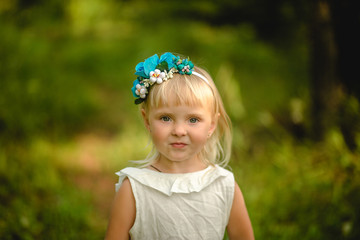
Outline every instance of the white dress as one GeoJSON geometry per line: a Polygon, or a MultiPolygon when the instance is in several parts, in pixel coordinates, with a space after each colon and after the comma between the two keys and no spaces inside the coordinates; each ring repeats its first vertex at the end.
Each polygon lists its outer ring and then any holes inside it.
{"type": "Polygon", "coordinates": [[[136,213],[135,222],[130,231],[131,239],[136,240],[142,239],[146,240],[177,239],[218,239],[223,239],[224,233],[228,222],[233,200],[235,182],[233,174],[229,171],[217,166],[210,166],[203,170],[191,173],[177,174],[163,173],[144,168],[143,169],[128,167],[116,173],[119,177],[119,181],[116,185],[117,192],[126,176],[130,181],[136,204],[136,213]]]}

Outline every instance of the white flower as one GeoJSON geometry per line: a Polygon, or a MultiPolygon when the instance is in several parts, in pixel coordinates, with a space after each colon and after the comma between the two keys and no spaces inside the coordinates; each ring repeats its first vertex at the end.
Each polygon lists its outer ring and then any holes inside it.
{"type": "Polygon", "coordinates": [[[146,95],[148,92],[145,86],[138,84],[137,83],[135,93],[142,98],[146,98],[146,95]]]}
{"type": "Polygon", "coordinates": [[[173,78],[173,69],[172,69],[168,72],[167,77],[167,79],[169,79],[173,78]]]}
{"type": "Polygon", "coordinates": [[[159,84],[161,84],[162,83],[164,78],[166,78],[166,74],[165,73],[160,71],[159,69],[155,69],[154,71],[151,71],[149,75],[150,75],[150,81],[151,83],[155,83],[155,82],[159,84]]]}

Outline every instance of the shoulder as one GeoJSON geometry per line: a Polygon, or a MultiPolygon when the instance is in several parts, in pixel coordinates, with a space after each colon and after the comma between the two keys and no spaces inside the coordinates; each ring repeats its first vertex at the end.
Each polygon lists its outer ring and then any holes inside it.
{"type": "Polygon", "coordinates": [[[123,177],[125,178],[126,176],[140,174],[147,170],[146,168],[127,167],[120,170],[121,171],[116,172],[116,175],[120,176],[118,177],[123,177]]]}
{"type": "Polygon", "coordinates": [[[242,239],[253,240],[254,236],[252,227],[245,203],[242,192],[241,192],[240,188],[236,182],[235,181],[234,192],[234,196],[228,224],[227,229],[230,239],[242,239]]]}
{"type": "Polygon", "coordinates": [[[145,175],[146,175],[145,173],[146,169],[143,168],[127,167],[115,173],[119,176],[118,184],[117,182],[115,186],[116,187],[116,191],[118,191],[122,185],[122,184],[125,179],[129,179],[127,180],[128,181],[127,185],[131,186],[129,178],[136,179],[145,175]]]}
{"type": "Polygon", "coordinates": [[[116,197],[120,196],[118,197],[120,198],[125,197],[129,197],[133,196],[130,180],[127,178],[125,178],[122,182],[122,183],[119,189],[116,194],[116,197]]]}
{"type": "Polygon", "coordinates": [[[132,190],[130,182],[128,178],[125,178],[122,183],[117,192],[113,202],[109,224],[106,239],[114,239],[113,236],[123,236],[124,239],[128,239],[129,231],[134,224],[136,212],[135,201],[132,190]]]}
{"type": "Polygon", "coordinates": [[[215,165],[216,169],[218,169],[218,171],[222,172],[224,174],[229,175],[233,175],[233,173],[229,170],[225,168],[218,165],[215,165]]]}
{"type": "Polygon", "coordinates": [[[231,171],[224,168],[220,166],[216,165],[215,164],[215,168],[219,175],[225,178],[230,185],[233,186],[234,186],[235,182],[234,174],[231,171]]]}

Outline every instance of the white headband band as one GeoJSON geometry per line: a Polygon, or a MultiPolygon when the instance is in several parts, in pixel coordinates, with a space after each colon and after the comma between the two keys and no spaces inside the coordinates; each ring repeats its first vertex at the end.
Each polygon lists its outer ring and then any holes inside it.
{"type": "Polygon", "coordinates": [[[209,81],[201,74],[194,71],[192,71],[192,74],[199,77],[203,80],[209,85],[210,85],[209,81]]]}

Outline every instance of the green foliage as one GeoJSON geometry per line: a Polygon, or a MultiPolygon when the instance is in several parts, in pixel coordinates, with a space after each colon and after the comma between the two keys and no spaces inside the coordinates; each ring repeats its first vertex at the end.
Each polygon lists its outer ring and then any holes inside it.
{"type": "Polygon", "coordinates": [[[73,71],[63,65],[68,61],[60,52],[63,46],[57,42],[53,42],[48,39],[24,32],[19,31],[11,25],[3,24],[1,31],[1,35],[5,37],[0,39],[1,63],[0,73],[2,77],[1,81],[0,96],[0,126],[1,140],[23,140],[35,135],[42,134],[59,134],[70,133],[81,126],[81,125],[95,110],[96,106],[92,98],[89,94],[88,86],[83,81],[81,76],[75,76],[73,71]]]}
{"type": "Polygon", "coordinates": [[[296,239],[300,236],[304,239],[357,239],[359,235],[359,220],[360,208],[358,204],[360,197],[359,191],[360,185],[360,172],[359,153],[353,153],[348,150],[341,135],[337,130],[329,133],[326,142],[319,144],[294,142],[290,136],[282,136],[279,142],[274,136],[266,137],[256,134],[249,138],[250,144],[259,145],[254,149],[244,149],[237,151],[243,161],[234,165],[240,185],[246,197],[250,214],[252,218],[256,237],[260,239],[296,239]],[[249,158],[252,161],[244,161],[249,158]]]}
{"type": "MultiPolygon", "coordinates": [[[[111,163],[106,175],[113,176],[114,166],[122,166],[132,155],[141,158],[138,141],[144,135],[130,88],[134,79],[134,66],[142,59],[169,51],[189,56],[195,64],[206,68],[214,78],[234,124],[234,146],[232,166],[245,197],[257,239],[359,239],[360,194],[359,136],[356,132],[359,102],[351,98],[344,109],[353,118],[339,120],[351,130],[351,136],[358,141],[352,152],[348,150],[338,129],[332,129],[324,142],[317,144],[295,137],[289,129],[296,124],[306,127],[309,96],[307,48],[303,36],[295,39],[290,47],[268,45],[259,40],[251,24],[216,27],[204,23],[189,21],[181,17],[166,17],[159,22],[152,10],[169,10],[173,5],[143,1],[59,1],[41,1],[41,5],[35,1],[0,4],[0,121],[0,239],[98,239],[103,237],[105,228],[97,222],[107,222],[107,213],[100,217],[95,214],[93,198],[98,193],[82,189],[67,175],[76,176],[77,172],[71,167],[60,165],[63,142],[76,145],[78,134],[85,132],[106,138],[106,145],[103,158],[111,163]],[[38,139],[48,143],[43,145],[38,139]]],[[[216,11],[211,4],[202,1],[200,5],[196,2],[190,2],[206,11],[216,11]]]]}
{"type": "Polygon", "coordinates": [[[95,236],[89,218],[89,213],[91,213],[91,208],[89,204],[89,195],[85,192],[72,188],[63,178],[52,162],[54,157],[45,153],[44,150],[28,150],[18,146],[7,146],[7,149],[1,148],[0,165],[0,177],[2,183],[0,187],[0,233],[1,239],[75,239],[79,238],[86,239],[96,239],[101,236],[95,236]]]}

